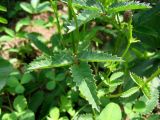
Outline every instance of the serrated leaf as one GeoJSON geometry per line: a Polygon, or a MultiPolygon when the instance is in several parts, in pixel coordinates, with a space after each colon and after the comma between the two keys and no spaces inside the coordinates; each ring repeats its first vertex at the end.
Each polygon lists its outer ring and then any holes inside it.
{"type": "MultiPolygon", "coordinates": [[[[98,11],[94,11],[84,10],[82,12],[77,15],[77,19],[78,27],[79,27],[88,22],[100,16],[100,13],[98,11]]],[[[74,20],[71,20],[68,24],[67,22],[68,33],[69,33],[75,30],[76,28],[76,24],[74,20]]]]}
{"type": "Polygon", "coordinates": [[[28,70],[43,69],[57,67],[67,66],[72,64],[73,63],[73,59],[71,54],[64,52],[60,52],[62,53],[54,53],[54,54],[53,56],[43,55],[37,58],[32,62],[29,64],[28,70]]]}
{"type": "Polygon", "coordinates": [[[115,87],[119,85],[123,84],[124,81],[122,80],[113,80],[115,81],[111,81],[107,83],[106,81],[107,86],[108,85],[111,87],[115,87]]]}
{"type": "Polygon", "coordinates": [[[134,73],[130,73],[130,75],[133,80],[141,89],[144,95],[148,98],[150,98],[151,94],[150,96],[150,88],[146,82],[145,84],[145,81],[141,78],[135,74],[134,73]]]}
{"type": "Polygon", "coordinates": [[[123,76],[124,73],[122,72],[116,72],[112,74],[110,78],[111,82],[113,80],[115,80],[123,76]]]}
{"type": "Polygon", "coordinates": [[[138,86],[142,87],[144,84],[144,83],[143,79],[136,75],[137,74],[131,73],[130,74],[130,75],[132,79],[138,86]]]}
{"type": "Polygon", "coordinates": [[[98,120],[121,120],[122,119],[122,115],[121,110],[118,104],[114,103],[108,103],[110,104],[106,104],[108,105],[103,109],[98,118],[98,120]]]}
{"type": "MultiPolygon", "coordinates": [[[[72,4],[75,8],[76,7],[89,10],[99,10],[100,12],[101,8],[101,3],[99,1],[93,0],[72,0],[72,4]]],[[[62,2],[68,3],[68,0],[62,0],[62,2]]]]}
{"type": "Polygon", "coordinates": [[[83,62],[78,65],[73,65],[71,68],[71,72],[73,77],[73,81],[75,82],[79,89],[82,94],[89,103],[90,104],[92,105],[92,108],[96,108],[94,109],[99,110],[98,106],[99,104],[99,100],[97,96],[96,85],[95,86],[95,81],[92,75],[89,65],[86,63],[83,62]]]}
{"type": "Polygon", "coordinates": [[[151,98],[151,92],[150,88],[148,84],[145,84],[141,89],[144,95],[149,99],[151,98]]]}
{"type": "Polygon", "coordinates": [[[131,1],[127,2],[120,2],[112,4],[109,8],[109,12],[112,13],[123,11],[131,10],[140,9],[145,9],[150,8],[152,7],[148,4],[144,3],[140,3],[136,1],[131,1]]]}
{"type": "Polygon", "coordinates": [[[159,100],[159,92],[157,88],[152,87],[151,94],[151,98],[149,99],[144,96],[139,99],[140,100],[144,102],[145,102],[146,106],[146,107],[142,114],[147,114],[151,113],[158,104],[159,100]]]}
{"type": "Polygon", "coordinates": [[[112,54],[105,53],[101,53],[95,52],[83,51],[85,52],[80,53],[79,56],[80,61],[93,62],[100,62],[115,61],[124,61],[119,57],[115,56],[117,55],[112,56],[112,54]]]}
{"type": "Polygon", "coordinates": [[[128,97],[132,95],[138,91],[139,89],[139,87],[133,87],[128,90],[122,93],[121,97],[125,97],[123,98],[128,97]]]}

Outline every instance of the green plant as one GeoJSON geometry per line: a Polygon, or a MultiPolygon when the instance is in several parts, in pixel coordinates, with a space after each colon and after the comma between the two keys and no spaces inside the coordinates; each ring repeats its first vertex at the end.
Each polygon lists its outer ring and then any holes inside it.
{"type": "MultiPolygon", "coordinates": [[[[108,68],[114,65],[114,69],[118,69],[118,64],[125,62],[121,59],[125,57],[129,49],[130,45],[136,41],[132,35],[132,15],[127,23],[122,23],[121,27],[126,30],[126,37],[128,41],[126,49],[122,52],[122,57],[118,57],[98,50],[93,52],[89,47],[84,50],[77,48],[86,41],[81,40],[80,34],[80,27],[92,20],[96,18],[105,16],[107,10],[110,14],[115,14],[118,12],[133,9],[139,9],[150,8],[150,6],[146,4],[142,3],[132,2],[113,3],[109,6],[103,6],[102,6],[100,2],[93,2],[92,6],[87,5],[87,2],[68,1],[69,18],[72,21],[67,26],[68,30],[68,34],[70,34],[72,40],[71,45],[72,43],[72,49],[67,49],[63,48],[66,44],[64,40],[61,32],[61,28],[59,25],[59,19],[57,15],[57,22],[58,32],[60,36],[59,40],[62,46],[61,50],[52,53],[44,51],[46,54],[35,59],[29,66],[29,70],[39,69],[43,69],[57,67],[71,66],[70,70],[72,74],[73,80],[78,88],[83,98],[87,100],[94,110],[100,111],[100,100],[97,95],[98,89],[96,85],[99,81],[95,81],[93,74],[92,76],[92,71],[88,63],[93,63],[94,70],[96,77],[99,73],[98,69],[95,65],[95,62],[100,63],[110,63],[112,64],[106,67],[108,68]],[[82,11],[76,16],[73,6],[82,8],[87,9],[82,11]],[[104,7],[105,8],[106,7],[106,12],[104,7]]],[[[109,79],[104,72],[104,76],[103,76],[108,84],[105,86],[110,86],[109,88],[114,90],[109,91],[111,95],[106,95],[112,98],[120,96],[124,97],[128,97],[135,93],[135,92],[139,91],[139,88],[142,88],[143,93],[150,98],[151,91],[149,91],[148,84],[151,80],[159,74],[158,70],[152,77],[148,79],[146,83],[136,75],[131,74],[132,79],[141,87],[134,87],[128,90],[129,91],[122,92],[116,95],[111,94],[117,87],[124,82],[119,83],[119,81],[113,81],[113,78],[109,79]],[[115,85],[111,84],[112,80],[115,85]]],[[[56,5],[57,7],[57,1],[51,1],[55,14],[57,14],[56,5]]],[[[120,110],[115,113],[120,114],[114,119],[121,120],[121,112],[120,110]]],[[[100,115],[99,119],[104,120],[103,110],[100,115]]],[[[112,70],[107,74],[109,75],[114,71],[112,70]]],[[[96,114],[92,117],[96,118],[96,114]]],[[[115,108],[116,110],[121,109],[119,108],[115,108]]],[[[109,111],[105,114],[110,114],[109,111]]],[[[111,115],[107,116],[112,116],[112,112],[111,115]]],[[[105,108],[108,109],[110,108],[105,108]]]]}
{"type": "MultiPolygon", "coordinates": [[[[133,1],[121,0],[120,1],[114,0],[109,1],[101,0],[61,0],[63,1],[53,0],[41,2],[37,0],[31,0],[31,4],[23,2],[19,5],[27,12],[31,14],[25,18],[20,20],[15,26],[15,30],[3,27],[3,29],[7,36],[3,42],[11,39],[13,42],[15,38],[23,38],[27,40],[28,44],[34,46],[37,50],[39,56],[27,65],[25,61],[16,71],[5,59],[0,59],[0,77],[3,77],[1,86],[2,96],[0,96],[0,106],[2,111],[0,115],[0,119],[5,120],[11,119],[20,120],[101,120],[120,120],[124,119],[137,120],[143,120],[147,119],[152,120],[158,120],[160,116],[158,114],[159,90],[160,84],[159,79],[160,71],[159,67],[160,63],[159,48],[147,43],[145,40],[149,38],[157,42],[159,30],[152,21],[157,21],[157,12],[160,7],[152,7],[147,3],[142,3],[133,1]],[[34,26],[37,23],[47,29],[56,24],[57,29],[51,38],[49,42],[45,42],[45,39],[37,33],[26,33],[20,37],[17,35],[23,31],[22,27],[30,25],[34,26]],[[48,24],[42,20],[38,22],[30,19],[36,14],[39,14],[44,11],[52,11],[55,19],[48,24]],[[67,15],[60,15],[58,7],[61,3],[63,7],[68,8],[67,15]],[[47,9],[50,5],[54,10],[47,9]],[[145,15],[149,12],[152,14],[145,15]],[[144,11],[139,10],[144,8],[144,11]],[[146,26],[147,21],[149,26],[146,26]]],[[[21,52],[21,50],[16,48],[18,54],[25,56],[25,52],[21,52]]],[[[30,47],[22,46],[27,51],[32,52],[33,49],[29,50],[30,47]]]]}

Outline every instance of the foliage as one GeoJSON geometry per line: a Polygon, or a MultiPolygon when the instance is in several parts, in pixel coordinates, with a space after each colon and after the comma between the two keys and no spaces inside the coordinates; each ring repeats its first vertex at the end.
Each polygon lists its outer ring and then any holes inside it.
{"type": "Polygon", "coordinates": [[[0,56],[0,88],[0,119],[5,120],[119,120],[123,119],[138,120],[158,120],[160,117],[158,114],[159,110],[158,103],[159,105],[160,79],[159,77],[160,73],[159,36],[160,32],[158,23],[159,17],[159,7],[160,3],[153,1],[149,1],[146,3],[130,0],[112,0],[108,1],[104,0],[39,0],[30,0],[30,2],[17,0],[10,3],[15,5],[15,11],[10,12],[10,7],[8,7],[6,1],[2,1],[0,8],[1,13],[0,22],[9,25],[4,25],[0,27],[0,56]],[[50,36],[47,31],[51,31],[50,36]]]}

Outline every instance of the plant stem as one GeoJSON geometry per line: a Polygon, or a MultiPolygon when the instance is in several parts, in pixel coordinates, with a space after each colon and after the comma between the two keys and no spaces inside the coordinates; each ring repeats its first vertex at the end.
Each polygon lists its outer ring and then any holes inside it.
{"type": "Polygon", "coordinates": [[[85,108],[89,105],[87,103],[86,105],[80,108],[74,115],[71,120],[74,120],[77,115],[85,108]]]}
{"type": "Polygon", "coordinates": [[[160,68],[155,72],[147,79],[146,83],[147,83],[151,82],[154,78],[160,74],[160,68]]]}
{"type": "Polygon", "coordinates": [[[79,31],[78,22],[76,14],[74,11],[73,7],[72,6],[72,0],[67,1],[70,3],[68,4],[70,9],[70,11],[72,14],[72,16],[74,20],[76,28],[76,42],[74,39],[75,44],[74,42],[75,48],[75,54],[77,54],[77,50],[79,42],[79,36],[80,38],[79,31]]]}
{"type": "Polygon", "coordinates": [[[128,24],[129,33],[128,37],[128,41],[127,46],[122,55],[122,58],[125,57],[125,56],[129,49],[131,44],[131,41],[133,37],[132,36],[132,31],[133,33],[132,28],[132,20],[130,20],[128,24]]]}
{"type": "Polygon", "coordinates": [[[64,44],[62,40],[63,37],[61,32],[61,28],[59,20],[58,12],[57,7],[57,0],[53,1],[54,0],[50,0],[51,4],[55,14],[57,24],[55,25],[57,25],[58,33],[60,36],[60,40],[61,44],[63,47],[64,49],[64,44]]]}
{"type": "MultiPolygon", "coordinates": [[[[72,13],[72,0],[68,0],[68,11],[69,21],[71,21],[73,16],[72,13]]],[[[70,36],[72,40],[73,51],[76,56],[77,51],[76,53],[76,47],[74,38],[74,34],[72,33],[71,32],[70,36]]]]}

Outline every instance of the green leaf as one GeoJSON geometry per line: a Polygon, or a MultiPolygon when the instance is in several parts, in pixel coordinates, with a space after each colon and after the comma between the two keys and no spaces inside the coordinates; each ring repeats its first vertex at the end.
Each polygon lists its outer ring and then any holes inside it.
{"type": "Polygon", "coordinates": [[[133,87],[128,90],[122,93],[121,97],[125,97],[124,98],[128,97],[132,95],[138,91],[139,91],[139,87],[133,87]]]}
{"type": "Polygon", "coordinates": [[[20,3],[21,8],[25,11],[31,14],[35,13],[34,12],[34,10],[32,6],[30,6],[32,5],[26,2],[21,2],[23,3],[20,3]]]}
{"type": "Polygon", "coordinates": [[[47,82],[46,87],[48,90],[52,90],[56,87],[56,83],[53,79],[52,81],[47,82]]]}
{"type": "Polygon", "coordinates": [[[149,99],[144,96],[142,96],[139,100],[144,102],[146,105],[145,109],[142,114],[147,114],[151,113],[158,104],[159,100],[159,93],[158,89],[153,87],[151,90],[151,95],[150,99],[149,99]]]}
{"type": "Polygon", "coordinates": [[[22,94],[25,90],[25,88],[20,84],[16,86],[15,91],[17,94],[22,94]]]}
{"type": "Polygon", "coordinates": [[[6,12],[7,11],[6,7],[5,7],[1,5],[0,6],[0,11],[6,12]]]}
{"type": "Polygon", "coordinates": [[[9,41],[13,40],[13,37],[6,35],[2,35],[0,38],[1,43],[2,42],[5,41],[9,41]]]}
{"type": "MultiPolygon", "coordinates": [[[[93,11],[85,10],[83,11],[77,15],[77,19],[78,27],[79,27],[88,22],[100,16],[100,13],[97,11],[93,11]]],[[[68,32],[69,33],[75,30],[76,28],[76,24],[74,20],[72,20],[67,24],[68,32]]]]}
{"type": "Polygon", "coordinates": [[[15,113],[6,113],[2,116],[2,120],[17,120],[17,117],[15,113]]]}
{"type": "Polygon", "coordinates": [[[44,2],[39,4],[37,8],[37,11],[40,13],[49,11],[53,11],[52,10],[50,6],[50,2],[46,1],[44,2]]]}
{"type": "Polygon", "coordinates": [[[145,102],[141,101],[136,101],[135,106],[134,104],[133,110],[140,113],[144,111],[146,106],[145,102]]]}
{"type": "Polygon", "coordinates": [[[7,78],[7,83],[6,84],[11,87],[15,87],[20,84],[19,83],[19,82],[17,78],[13,76],[11,76],[11,78],[10,76],[8,80],[7,78]]]}
{"type": "Polygon", "coordinates": [[[140,9],[145,9],[150,8],[152,7],[148,4],[144,3],[140,3],[136,1],[131,1],[127,2],[120,2],[112,4],[109,8],[109,12],[112,13],[123,11],[131,10],[140,9]]]}
{"type": "Polygon", "coordinates": [[[3,59],[3,58],[0,57],[0,92],[6,84],[6,82],[10,73],[14,71],[12,70],[14,70],[12,66],[8,61],[3,59]]]}
{"type": "Polygon", "coordinates": [[[40,1],[41,0],[31,0],[31,4],[34,9],[36,9],[40,1]]]}
{"type": "Polygon", "coordinates": [[[33,112],[30,110],[27,110],[23,111],[19,117],[19,120],[35,120],[35,116],[33,112]]]}
{"type": "Polygon", "coordinates": [[[4,28],[4,32],[8,34],[9,36],[14,37],[15,37],[15,33],[12,29],[6,28],[4,28]]]}
{"type": "Polygon", "coordinates": [[[33,77],[30,73],[26,73],[22,76],[21,80],[21,84],[25,84],[30,82],[33,78],[33,77]]]}
{"type": "Polygon", "coordinates": [[[160,120],[160,115],[156,114],[153,114],[149,116],[148,120],[160,120]]]}
{"type": "Polygon", "coordinates": [[[150,88],[147,82],[146,84],[145,81],[141,78],[135,74],[134,73],[130,73],[130,75],[133,80],[141,89],[144,95],[148,98],[150,98],[151,94],[150,93],[150,88]]]}
{"type": "Polygon", "coordinates": [[[22,27],[30,24],[31,20],[29,17],[28,17],[21,19],[16,23],[16,27],[15,28],[16,32],[20,31],[20,30],[22,27]]]}
{"type": "Polygon", "coordinates": [[[79,58],[81,61],[92,62],[100,62],[115,61],[123,61],[119,56],[118,58],[115,54],[114,56],[111,54],[106,53],[102,53],[94,52],[85,51],[79,54],[79,58]]]}
{"type": "Polygon", "coordinates": [[[111,82],[113,80],[115,80],[123,76],[124,73],[122,72],[116,72],[112,74],[110,78],[111,82]]]}
{"type": "Polygon", "coordinates": [[[150,88],[148,84],[145,84],[141,89],[144,95],[149,99],[151,98],[151,92],[150,88]]]}
{"type": "Polygon", "coordinates": [[[94,120],[93,117],[93,115],[91,114],[81,114],[77,116],[78,117],[73,120],[94,120]]]}
{"type": "Polygon", "coordinates": [[[64,80],[66,76],[65,73],[59,73],[58,75],[57,73],[55,80],[58,81],[63,81],[64,80]]]}
{"type": "Polygon", "coordinates": [[[118,104],[114,103],[109,103],[102,111],[99,116],[98,119],[99,120],[121,120],[122,119],[122,115],[121,110],[118,104]]]}
{"type": "Polygon", "coordinates": [[[13,105],[14,109],[18,111],[19,112],[20,112],[24,111],[27,107],[27,101],[25,97],[21,95],[17,96],[14,100],[13,105]]]}
{"type": "Polygon", "coordinates": [[[96,108],[94,109],[99,110],[98,106],[99,104],[99,100],[97,96],[96,85],[95,86],[95,81],[92,75],[92,73],[88,64],[86,63],[81,63],[78,65],[74,65],[71,67],[71,71],[73,78],[73,80],[79,88],[79,89],[81,93],[89,103],[90,104],[92,105],[92,108],[96,108]]]}
{"type": "Polygon", "coordinates": [[[1,17],[0,18],[0,23],[7,24],[8,22],[5,18],[1,17]]]}
{"type": "Polygon", "coordinates": [[[44,96],[44,92],[42,91],[38,91],[34,93],[30,99],[29,105],[29,109],[30,109],[35,113],[36,113],[39,107],[42,103],[45,97],[44,96]]]}
{"type": "MultiPolygon", "coordinates": [[[[72,0],[72,6],[84,9],[91,10],[99,10],[100,12],[101,8],[101,3],[99,1],[93,0],[72,0]]],[[[68,0],[62,0],[62,2],[68,3],[68,0]]]]}
{"type": "Polygon", "coordinates": [[[144,84],[144,83],[143,79],[136,75],[137,74],[131,73],[130,74],[130,75],[132,79],[138,86],[142,87],[144,84]]]}
{"type": "Polygon", "coordinates": [[[55,67],[59,67],[71,65],[73,63],[73,59],[71,54],[65,52],[61,52],[59,53],[54,53],[54,54],[53,56],[43,55],[39,57],[29,64],[28,70],[41,69],[51,68],[55,67]]]}
{"type": "Polygon", "coordinates": [[[33,42],[36,46],[36,47],[45,53],[49,55],[51,53],[49,49],[44,43],[39,40],[38,36],[31,33],[32,34],[28,34],[27,37],[27,38],[33,42]]]}
{"type": "Polygon", "coordinates": [[[72,117],[75,113],[75,110],[73,108],[73,104],[71,99],[66,96],[61,96],[60,99],[61,103],[59,104],[61,104],[60,108],[62,112],[66,112],[67,111],[72,117]]]}
{"type": "Polygon", "coordinates": [[[55,107],[51,108],[51,110],[49,112],[50,117],[54,120],[59,120],[60,114],[60,110],[56,107],[55,107]]]}

